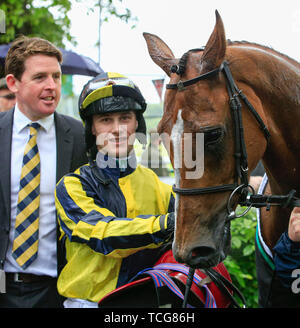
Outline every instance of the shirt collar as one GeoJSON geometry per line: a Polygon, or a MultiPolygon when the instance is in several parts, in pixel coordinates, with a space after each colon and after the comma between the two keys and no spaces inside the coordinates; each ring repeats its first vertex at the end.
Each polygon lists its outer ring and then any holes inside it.
{"type": "Polygon", "coordinates": [[[136,168],[137,164],[136,156],[134,151],[132,151],[128,157],[122,158],[114,158],[103,154],[102,152],[98,151],[96,158],[96,163],[99,168],[104,170],[108,175],[114,175],[112,176],[122,177],[132,173],[136,168]]]}
{"type": "MultiPolygon", "coordinates": [[[[18,133],[22,131],[28,124],[32,123],[32,121],[20,111],[17,102],[15,106],[14,119],[14,127],[16,128],[16,132],[18,133]]],[[[54,122],[54,113],[37,121],[36,122],[40,124],[43,129],[48,133],[51,127],[53,126],[54,122]]]]}

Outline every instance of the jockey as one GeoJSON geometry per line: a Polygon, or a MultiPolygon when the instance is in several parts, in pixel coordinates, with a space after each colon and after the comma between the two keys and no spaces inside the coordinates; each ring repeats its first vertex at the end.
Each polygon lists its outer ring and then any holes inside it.
{"type": "Polygon", "coordinates": [[[55,196],[56,205],[61,234],[61,238],[64,242],[66,254],[66,263],[58,279],[58,292],[68,299],[64,302],[64,307],[98,307],[98,301],[113,290],[125,284],[142,269],[153,266],[171,240],[174,227],[174,197],[171,186],[162,183],[153,171],[137,164],[133,145],[135,138],[145,145],[146,126],[143,116],[146,106],[145,100],[136,85],[123,75],[115,73],[106,73],[98,76],[87,83],[82,90],[79,101],[79,113],[85,125],[85,134],[89,163],[77,169],[74,173],[64,176],[57,185],[55,196]]]}

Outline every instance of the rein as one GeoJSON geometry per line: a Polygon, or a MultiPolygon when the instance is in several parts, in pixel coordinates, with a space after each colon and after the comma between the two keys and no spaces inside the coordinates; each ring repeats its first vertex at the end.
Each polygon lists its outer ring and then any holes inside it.
{"type": "MultiPolygon", "coordinates": [[[[208,79],[217,75],[221,72],[225,75],[226,86],[229,97],[229,103],[234,126],[235,140],[235,180],[234,184],[227,184],[216,186],[201,188],[181,188],[173,185],[173,191],[180,195],[187,196],[207,194],[221,192],[232,191],[227,203],[227,209],[228,215],[225,224],[236,218],[243,217],[252,207],[266,207],[268,211],[271,206],[291,207],[300,206],[300,200],[294,196],[297,191],[291,190],[288,194],[283,196],[273,195],[268,196],[255,194],[253,187],[249,185],[248,172],[248,164],[241,110],[242,106],[241,101],[245,104],[258,123],[268,143],[270,138],[270,134],[265,124],[255,109],[241,90],[237,87],[228,64],[225,60],[218,68],[203,74],[195,78],[173,84],[167,84],[166,89],[176,90],[180,92],[184,91],[187,87],[196,83],[202,80],[208,79]],[[238,204],[247,207],[244,212],[239,215],[234,211],[231,203],[235,195],[239,195],[238,204]]],[[[187,283],[186,288],[185,299],[183,305],[185,307],[190,287],[190,284],[187,283]]],[[[190,276],[189,283],[192,279],[194,269],[190,268],[190,276]]],[[[172,67],[171,70],[179,75],[179,71],[172,67]]],[[[213,272],[208,270],[210,277],[214,277],[213,272]]]]}

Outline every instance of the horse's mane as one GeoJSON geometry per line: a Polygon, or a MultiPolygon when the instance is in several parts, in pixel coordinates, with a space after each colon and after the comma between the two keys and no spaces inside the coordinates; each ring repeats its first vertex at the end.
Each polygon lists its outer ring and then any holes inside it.
{"type": "MultiPolygon", "coordinates": [[[[297,66],[300,67],[300,63],[294,59],[278,51],[273,49],[272,47],[266,46],[256,43],[243,40],[241,41],[233,41],[229,39],[227,39],[227,45],[229,46],[233,46],[237,45],[250,47],[257,48],[270,52],[287,60],[297,66]]],[[[189,50],[183,54],[179,61],[178,66],[177,74],[181,75],[184,73],[189,53],[199,51],[204,51],[204,47],[200,48],[194,49],[189,50]]]]}
{"type": "MultiPolygon", "coordinates": [[[[266,78],[262,80],[262,85],[268,85],[269,90],[274,90],[275,94],[277,89],[285,90],[285,94],[289,94],[291,99],[296,103],[300,104],[300,89],[299,78],[296,80],[288,77],[289,72],[293,72],[293,70],[282,70],[278,69],[273,71],[273,76],[272,80],[266,78]],[[291,83],[287,83],[288,80],[291,83]]],[[[253,46],[253,49],[260,49],[275,56],[284,60],[291,65],[300,70],[300,63],[294,59],[273,49],[273,48],[255,43],[246,41],[235,41],[227,40],[228,47],[233,46],[238,46],[242,49],[244,46],[248,48],[253,46]]]]}
{"type": "Polygon", "coordinates": [[[259,48],[270,52],[284,58],[289,61],[293,63],[297,66],[299,67],[300,65],[300,63],[294,59],[272,48],[273,47],[263,45],[256,43],[243,40],[241,41],[233,41],[229,39],[227,41],[227,45],[229,46],[233,45],[238,45],[250,47],[259,48]]]}
{"type": "MultiPolygon", "coordinates": [[[[287,89],[286,87],[287,73],[282,70],[274,71],[275,76],[272,80],[268,79],[262,80],[262,85],[269,85],[269,89],[272,90],[285,88],[287,94],[290,93],[291,97],[296,103],[300,104],[300,87],[299,83],[295,83],[287,89]],[[279,84],[284,80],[284,84],[279,84]]],[[[289,64],[294,66],[300,69],[300,63],[294,59],[286,55],[279,52],[268,46],[263,46],[263,45],[243,40],[244,41],[232,41],[228,39],[227,44],[228,47],[233,46],[239,46],[240,48],[247,47],[253,47],[253,49],[260,49],[273,55],[281,58],[288,62],[289,64]]],[[[188,57],[190,53],[195,52],[204,51],[204,48],[199,48],[197,49],[192,49],[187,51],[183,55],[179,60],[177,67],[176,73],[179,75],[183,75],[185,71],[188,57]]]]}

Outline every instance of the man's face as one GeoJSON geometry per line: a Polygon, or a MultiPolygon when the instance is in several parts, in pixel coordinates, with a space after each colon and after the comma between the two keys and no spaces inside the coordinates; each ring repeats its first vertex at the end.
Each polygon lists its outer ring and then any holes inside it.
{"type": "Polygon", "coordinates": [[[135,137],[135,132],[137,128],[138,124],[135,113],[132,111],[128,111],[126,112],[122,112],[94,115],[92,125],[92,132],[96,137],[96,142],[98,150],[112,157],[126,157],[130,152],[133,148],[135,137]]]}
{"type": "Polygon", "coordinates": [[[41,55],[34,55],[25,60],[25,70],[20,80],[20,81],[13,76],[7,77],[7,82],[10,89],[15,92],[18,105],[20,109],[27,117],[33,121],[35,121],[44,117],[48,116],[54,112],[60,99],[61,91],[61,70],[60,65],[56,57],[41,55]]]}
{"type": "Polygon", "coordinates": [[[0,112],[3,112],[8,110],[14,107],[16,101],[15,96],[14,92],[13,94],[9,89],[0,89],[0,112]]]}

